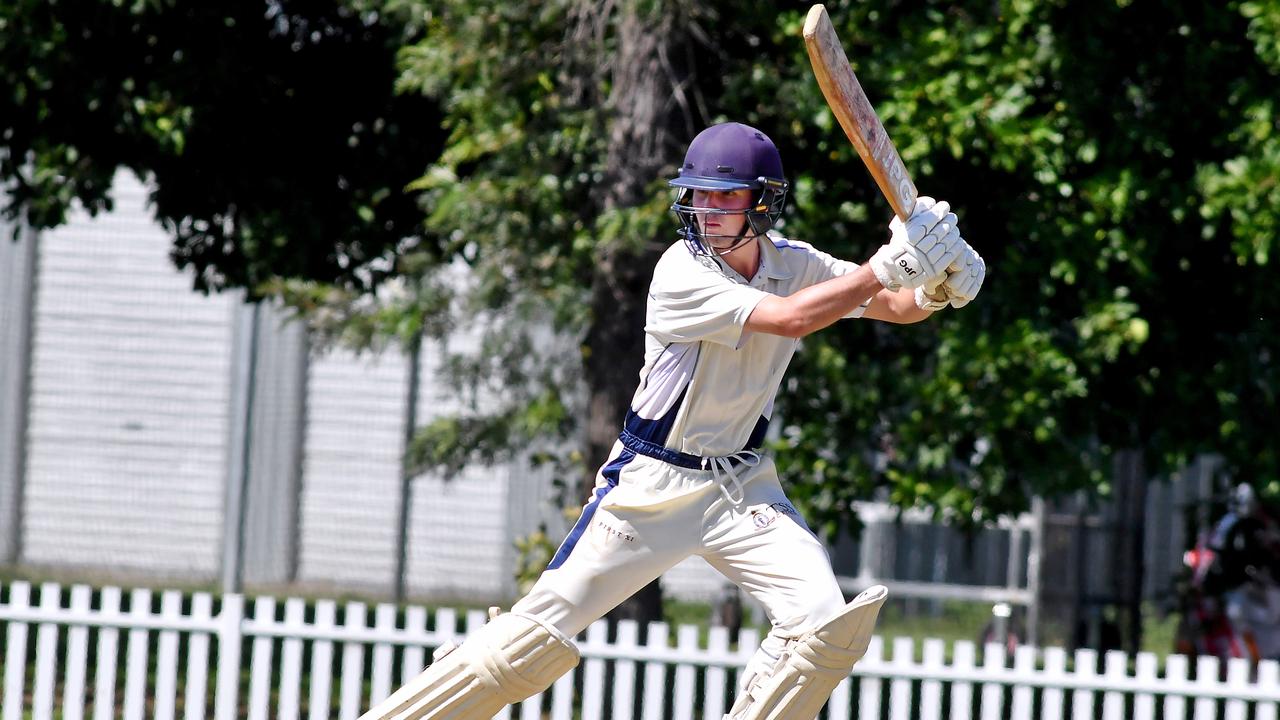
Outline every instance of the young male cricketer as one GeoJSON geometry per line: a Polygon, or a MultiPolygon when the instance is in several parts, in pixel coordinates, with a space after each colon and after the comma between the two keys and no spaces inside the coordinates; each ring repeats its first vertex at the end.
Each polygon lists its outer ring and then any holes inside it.
{"type": "Polygon", "coordinates": [[[773,232],[788,190],[778,150],[762,132],[736,122],[708,127],[692,141],[677,177],[669,182],[678,192],[672,208],[682,222],[681,238],[658,260],[649,293],[643,371],[620,435],[580,517],[531,592],[460,645],[441,647],[432,666],[362,718],[488,720],[504,706],[541,692],[578,663],[579,653],[570,638],[685,557],[696,553],[764,606],[773,627],[746,669],[728,720],[812,720],[865,650],[887,589],[875,585],[846,604],[824,549],[785,496],[772,459],[759,451],[785,370],[801,338],[842,318],[864,317],[896,323],[914,323],[947,306],[960,308],[975,297],[985,277],[985,263],[961,237],[949,204],[921,197],[908,221],[892,220],[890,240],[862,265],[838,259],[773,232]]]}

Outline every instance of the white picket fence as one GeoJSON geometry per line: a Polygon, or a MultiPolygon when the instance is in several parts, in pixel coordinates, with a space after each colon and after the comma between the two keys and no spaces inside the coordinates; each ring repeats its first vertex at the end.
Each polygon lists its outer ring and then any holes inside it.
{"type": "MultiPolygon", "coordinates": [[[[107,588],[40,586],[15,581],[0,606],[4,693],[1,720],[174,718],[232,720],[351,718],[425,666],[427,650],[463,633],[485,622],[483,613],[382,605],[345,602],[257,599],[249,607],[240,595],[215,596],[107,588]]],[[[1084,649],[1069,657],[1062,649],[1019,647],[1010,659],[1000,647],[926,640],[919,649],[910,637],[892,640],[890,655],[878,637],[853,675],[833,694],[827,719],[947,720],[1017,718],[1232,720],[1276,720],[1280,694],[1280,666],[1229,662],[1220,680],[1217,661],[1173,656],[1160,668],[1154,655],[1141,654],[1131,663],[1123,653],[1096,654],[1084,649]]],[[[621,623],[611,643],[604,624],[594,624],[580,641],[584,662],[545,693],[504,711],[498,718],[526,720],[718,720],[728,704],[737,673],[757,645],[757,636],[745,631],[735,647],[724,628],[712,628],[703,642],[696,626],[678,626],[673,644],[666,624],[651,624],[648,644],[642,644],[635,623],[621,623]]]]}

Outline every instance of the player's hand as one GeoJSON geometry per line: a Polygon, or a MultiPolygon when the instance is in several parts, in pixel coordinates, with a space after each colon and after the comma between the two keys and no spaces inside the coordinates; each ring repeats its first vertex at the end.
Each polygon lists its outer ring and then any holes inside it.
{"type": "Polygon", "coordinates": [[[966,305],[976,297],[985,279],[986,269],[984,260],[967,242],[961,239],[958,246],[960,250],[959,257],[949,266],[947,277],[939,289],[946,294],[952,307],[957,309],[966,305]]]}
{"type": "Polygon", "coordinates": [[[870,260],[871,268],[882,285],[891,291],[902,287],[917,288],[946,274],[947,269],[959,256],[959,235],[955,216],[946,202],[935,202],[932,198],[919,197],[914,212],[905,222],[896,217],[890,222],[891,239],[875,253],[870,260]]]}

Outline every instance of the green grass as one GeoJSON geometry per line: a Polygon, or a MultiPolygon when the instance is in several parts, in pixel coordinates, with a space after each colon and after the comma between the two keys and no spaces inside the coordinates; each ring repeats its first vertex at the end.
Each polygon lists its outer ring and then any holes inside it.
{"type": "MultiPolygon", "coordinates": [[[[916,601],[914,612],[908,612],[906,601],[890,601],[881,612],[877,625],[877,633],[888,642],[897,637],[912,637],[919,647],[923,640],[933,638],[945,640],[949,647],[956,641],[977,642],[982,631],[992,619],[991,605],[987,603],[948,601],[939,603],[936,609],[928,601],[916,601]]],[[[1153,603],[1144,606],[1142,651],[1155,653],[1162,664],[1165,657],[1173,652],[1175,631],[1178,621],[1177,614],[1162,615],[1153,603]]],[[[712,614],[712,608],[710,604],[666,599],[663,606],[665,621],[673,626],[689,624],[701,627],[700,638],[704,643],[712,614]]],[[[1039,644],[1043,646],[1065,646],[1069,644],[1066,623],[1042,617],[1039,628],[1039,644]]],[[[763,635],[768,632],[768,625],[748,623],[743,627],[754,627],[763,635]]]]}

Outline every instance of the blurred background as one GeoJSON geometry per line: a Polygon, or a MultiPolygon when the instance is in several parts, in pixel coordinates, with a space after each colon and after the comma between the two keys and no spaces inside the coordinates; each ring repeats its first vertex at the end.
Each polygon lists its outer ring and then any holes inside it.
{"type": "MultiPolygon", "coordinates": [[[[644,296],[655,257],[675,238],[666,185],[692,136],[709,123],[735,119],[763,129],[780,147],[792,188],[782,232],[857,261],[881,244],[890,212],[824,103],[799,38],[807,4],[552,0],[531,4],[450,0],[189,3],[185,2],[0,2],[0,186],[0,564],[6,577],[468,604],[510,603],[558,545],[617,431],[640,368],[644,296]]],[[[792,498],[826,540],[849,593],[877,580],[895,586],[890,630],[975,639],[989,630],[1076,647],[1171,650],[1200,642],[1184,621],[1207,591],[1198,557],[1248,515],[1263,553],[1246,580],[1269,583],[1280,479],[1275,440],[1278,335],[1269,259],[1280,213],[1276,89],[1280,65],[1280,2],[980,2],[827,3],[851,61],[922,193],[950,200],[990,271],[980,302],[909,328],[847,321],[806,339],[785,383],[770,441],[792,498]]],[[[701,561],[688,561],[618,611],[622,617],[761,623],[701,561]]]]}

